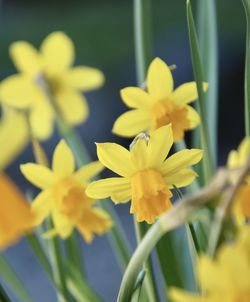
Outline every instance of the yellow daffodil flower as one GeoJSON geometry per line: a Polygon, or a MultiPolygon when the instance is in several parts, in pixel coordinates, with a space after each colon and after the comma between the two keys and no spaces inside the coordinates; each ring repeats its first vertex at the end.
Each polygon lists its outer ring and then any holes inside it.
{"type": "MultiPolygon", "coordinates": [[[[233,211],[235,215],[236,219],[239,224],[244,223],[246,218],[250,218],[250,202],[249,198],[250,194],[250,177],[247,177],[244,182],[241,186],[236,196],[233,206],[233,211]]],[[[246,137],[241,143],[238,148],[238,150],[233,150],[229,153],[227,167],[232,170],[231,175],[231,181],[234,183],[237,179],[238,173],[237,169],[243,167],[247,162],[249,158],[250,154],[250,138],[246,137]]]]}
{"type": "MultiPolygon", "coordinates": [[[[174,83],[171,71],[167,65],[160,58],[155,58],[152,62],[149,67],[146,81],[147,91],[137,87],[128,87],[121,90],[121,97],[127,106],[133,109],[121,115],[114,124],[113,128],[113,132],[118,135],[128,137],[132,137],[143,131],[147,130],[151,131],[165,125],[172,124],[174,140],[176,142],[182,140],[185,131],[195,128],[200,122],[200,118],[197,112],[188,104],[197,99],[197,92],[196,83],[194,82],[185,83],[174,90],[173,87],[174,83]]],[[[207,90],[208,85],[204,83],[204,91],[207,90]]]]}
{"type": "Polygon", "coordinates": [[[215,260],[211,259],[207,256],[201,256],[198,262],[198,278],[203,295],[189,293],[175,288],[170,291],[171,301],[180,302],[219,302],[223,301],[228,302],[246,302],[250,301],[250,246],[249,242],[250,234],[250,226],[245,226],[243,230],[240,231],[239,237],[236,243],[232,245],[225,245],[221,247],[215,260]]]}
{"type": "Polygon", "coordinates": [[[88,243],[92,241],[94,233],[101,235],[105,233],[111,227],[112,223],[110,218],[106,212],[93,206],[95,201],[85,195],[85,188],[89,179],[97,175],[104,167],[98,162],[93,162],[75,171],[75,166],[74,157],[70,149],[62,139],[54,151],[52,166],[52,170],[42,165],[31,163],[21,165],[21,170],[25,177],[34,185],[43,190],[35,199],[32,205],[32,211],[37,215],[36,225],[41,224],[51,213],[54,225],[54,228],[43,235],[48,238],[52,236],[58,235],[66,239],[71,233],[74,227],[76,227],[88,243]]]}
{"type": "Polygon", "coordinates": [[[84,66],[70,67],[74,62],[74,46],[70,38],[62,32],[53,32],[44,39],[39,52],[30,43],[23,41],[13,43],[10,48],[10,54],[16,67],[20,73],[16,75],[11,76],[4,80],[0,86],[0,98],[2,102],[11,107],[27,111],[32,132],[35,137],[42,140],[47,138],[52,135],[55,111],[59,113],[67,123],[74,125],[84,122],[88,115],[88,106],[85,97],[80,93],[98,88],[103,84],[104,78],[102,72],[97,69],[84,66]]]}
{"type": "Polygon", "coordinates": [[[86,191],[87,195],[93,198],[105,198],[110,197],[114,203],[127,203],[131,198],[131,204],[130,213],[135,213],[138,222],[145,220],[148,223],[153,223],[158,216],[169,209],[172,205],[170,199],[172,195],[170,189],[174,186],[181,187],[189,185],[195,178],[198,175],[192,170],[187,167],[197,163],[201,160],[203,151],[198,149],[183,150],[176,153],[167,159],[166,158],[173,143],[173,137],[171,125],[162,127],[151,133],[149,141],[139,138],[135,141],[134,145],[130,151],[115,143],[97,143],[97,154],[99,159],[102,164],[117,174],[122,176],[95,181],[88,185],[86,191]]]}
{"type": "Polygon", "coordinates": [[[29,136],[28,126],[25,117],[20,113],[13,111],[14,110],[3,109],[3,115],[0,121],[0,144],[1,148],[0,165],[0,171],[2,171],[19,155],[28,144],[29,136]]]}
{"type": "Polygon", "coordinates": [[[0,232],[0,249],[3,249],[14,243],[23,235],[27,232],[32,229],[35,219],[34,214],[33,214],[29,205],[22,194],[16,186],[8,176],[4,174],[0,174],[0,232]]]}

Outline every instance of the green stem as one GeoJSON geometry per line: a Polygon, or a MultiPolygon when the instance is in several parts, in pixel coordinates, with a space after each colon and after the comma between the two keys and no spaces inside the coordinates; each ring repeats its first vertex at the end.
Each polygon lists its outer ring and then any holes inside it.
{"type": "Polygon", "coordinates": [[[242,0],[244,6],[246,17],[247,28],[246,33],[246,43],[245,72],[245,128],[246,136],[250,136],[250,49],[250,1],[248,0],[242,0]]]}
{"type": "Polygon", "coordinates": [[[44,251],[43,248],[40,243],[35,234],[28,234],[27,233],[26,238],[32,249],[37,258],[47,274],[52,281],[53,281],[53,276],[50,264],[44,251]]]}
{"type": "Polygon", "coordinates": [[[71,235],[64,241],[65,248],[67,257],[68,257],[70,263],[79,270],[81,276],[84,277],[85,277],[85,275],[82,258],[81,256],[81,252],[77,235],[76,231],[73,231],[71,235]]]}
{"type": "Polygon", "coordinates": [[[138,274],[142,267],[144,262],[148,257],[152,251],[158,241],[164,234],[164,229],[162,228],[160,223],[156,223],[149,229],[146,235],[138,246],[129,263],[124,275],[119,292],[117,302],[130,302],[133,293],[134,287],[138,274]]]}
{"type": "Polygon", "coordinates": [[[187,0],[187,17],[189,36],[190,45],[192,61],[193,68],[195,80],[197,85],[198,95],[198,106],[201,117],[201,142],[203,147],[205,151],[203,162],[204,165],[203,168],[205,183],[207,183],[211,177],[215,166],[214,165],[211,151],[211,147],[209,133],[208,129],[207,112],[205,102],[205,97],[203,89],[203,74],[197,36],[193,16],[191,6],[189,0],[187,0]]]}
{"type": "MultiPolygon", "coordinates": [[[[144,270],[146,273],[145,279],[146,291],[148,299],[151,302],[155,302],[159,301],[159,298],[157,292],[157,288],[154,276],[152,259],[150,256],[148,260],[144,264],[144,270]]],[[[148,229],[148,228],[145,222],[137,222],[135,216],[134,217],[135,232],[136,231],[137,244],[141,244],[140,243],[146,233],[148,229]]]]}
{"type": "MultiPolygon", "coordinates": [[[[70,301],[69,298],[69,294],[67,289],[65,275],[65,271],[62,256],[62,252],[60,248],[60,243],[59,238],[55,237],[51,239],[50,238],[48,244],[49,248],[51,261],[53,270],[53,278],[55,282],[59,286],[58,299],[60,302],[66,302],[70,301]]],[[[53,223],[51,219],[48,222],[50,228],[53,228],[53,223]]]]}
{"type": "Polygon", "coordinates": [[[152,42],[151,29],[151,0],[134,0],[134,28],[135,48],[136,70],[138,86],[141,86],[145,81],[147,70],[148,65],[152,59],[152,45],[151,40],[152,42]]]}

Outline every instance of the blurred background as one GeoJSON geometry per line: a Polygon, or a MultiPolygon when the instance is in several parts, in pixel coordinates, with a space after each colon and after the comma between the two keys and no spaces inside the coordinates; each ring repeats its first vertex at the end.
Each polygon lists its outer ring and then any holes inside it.
{"type": "MultiPolygon", "coordinates": [[[[0,75],[1,79],[16,72],[8,54],[9,45],[14,41],[21,40],[26,40],[39,47],[42,40],[50,33],[57,30],[63,31],[71,37],[75,44],[76,56],[76,65],[87,65],[99,68],[104,72],[106,79],[105,86],[99,90],[87,94],[90,111],[90,116],[86,123],[77,129],[93,158],[96,159],[94,142],[113,141],[128,146],[130,141],[115,136],[110,132],[114,121],[126,109],[121,100],[119,94],[120,89],[127,86],[136,85],[133,36],[133,5],[132,0],[80,0],[68,1],[2,0],[0,8],[0,75]]],[[[224,164],[228,151],[237,146],[244,134],[243,107],[244,103],[243,90],[245,39],[245,17],[241,1],[217,0],[219,40],[219,146],[220,164],[224,164]]],[[[152,18],[153,24],[154,56],[159,56],[169,64],[177,64],[177,69],[173,72],[176,86],[184,82],[193,80],[189,47],[184,0],[153,0],[152,18]]],[[[104,237],[95,239],[92,245],[81,244],[89,282],[105,301],[115,301],[122,275],[107,239],[104,237]]],[[[53,290],[44,273],[24,240],[8,249],[5,253],[20,277],[25,283],[35,302],[51,302],[56,301],[53,290]]],[[[18,164],[33,160],[30,147],[6,170],[23,190],[29,189],[28,184],[19,172],[18,164]]],[[[132,228],[132,220],[128,213],[128,205],[121,205],[116,208],[131,242],[132,247],[136,246],[132,228]]],[[[43,145],[50,156],[60,137],[56,134],[43,145]]],[[[194,12],[196,2],[192,1],[194,12]]]]}

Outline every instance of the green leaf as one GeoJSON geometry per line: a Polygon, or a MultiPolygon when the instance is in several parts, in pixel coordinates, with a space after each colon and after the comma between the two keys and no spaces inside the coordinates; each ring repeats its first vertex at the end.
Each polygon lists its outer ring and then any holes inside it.
{"type": "Polygon", "coordinates": [[[244,7],[246,16],[247,27],[246,36],[246,44],[245,73],[245,126],[246,136],[250,136],[250,1],[248,0],[242,0],[243,2],[244,7]]]}
{"type": "Polygon", "coordinates": [[[201,56],[202,63],[204,75],[205,80],[209,83],[209,87],[207,92],[205,94],[205,101],[206,109],[208,116],[208,130],[210,138],[211,147],[213,159],[214,164],[216,165],[217,159],[217,140],[218,132],[217,134],[218,120],[218,42],[217,29],[216,6],[216,0],[200,0],[197,2],[198,8],[198,36],[200,44],[201,56]]]}
{"type": "Polygon", "coordinates": [[[21,281],[17,276],[12,268],[5,259],[3,255],[0,255],[0,274],[3,279],[13,291],[18,298],[23,302],[32,302],[32,300],[27,290],[24,286],[21,281]]]}
{"type": "Polygon", "coordinates": [[[0,283],[0,301],[3,302],[11,302],[11,301],[3,287],[2,287],[0,283]]]}
{"type": "Polygon", "coordinates": [[[203,172],[204,182],[207,183],[211,177],[214,169],[214,165],[212,156],[211,152],[211,148],[208,129],[207,112],[205,101],[205,97],[203,89],[202,84],[204,80],[201,60],[196,31],[190,2],[191,1],[187,0],[187,17],[189,37],[192,61],[193,70],[198,92],[198,107],[201,119],[201,140],[202,146],[205,151],[203,162],[203,172]]]}
{"type": "Polygon", "coordinates": [[[71,262],[67,262],[66,265],[67,271],[67,275],[66,280],[67,286],[72,295],[77,301],[78,302],[99,302],[103,301],[101,299],[94,291],[85,281],[82,277],[77,268],[71,262]]]}

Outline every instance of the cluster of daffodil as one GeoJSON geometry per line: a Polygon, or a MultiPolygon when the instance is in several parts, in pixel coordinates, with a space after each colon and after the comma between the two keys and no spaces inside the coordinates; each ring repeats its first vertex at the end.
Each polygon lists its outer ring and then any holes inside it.
{"type": "MultiPolygon", "coordinates": [[[[131,202],[130,213],[134,216],[137,227],[143,226],[150,231],[156,226],[161,216],[168,212],[170,216],[175,207],[174,198],[177,194],[181,197],[184,188],[195,182],[195,186],[199,188],[197,169],[192,167],[201,161],[204,153],[203,148],[179,148],[178,143],[183,141],[186,132],[197,128],[203,121],[203,117],[190,104],[197,100],[199,90],[196,82],[188,82],[174,89],[174,82],[171,68],[160,58],[155,58],[150,62],[143,87],[127,87],[121,90],[121,98],[130,109],[116,119],[112,131],[117,135],[132,138],[129,150],[118,144],[109,142],[96,144],[98,160],[78,167],[74,154],[79,151],[83,162],[85,155],[78,148],[81,143],[76,136],[73,144],[65,132],[55,148],[51,163],[40,144],[52,136],[55,125],[62,126],[74,131],[73,127],[84,122],[89,115],[87,103],[83,93],[101,87],[105,81],[101,70],[84,66],[72,67],[74,60],[74,45],[68,36],[62,32],[54,32],[46,37],[41,46],[39,51],[26,41],[15,42],[10,48],[10,55],[19,73],[8,77],[0,83],[0,101],[2,113],[0,125],[0,142],[2,150],[0,158],[0,248],[3,250],[16,242],[20,238],[29,234],[43,240],[68,239],[77,230],[87,243],[91,243],[95,235],[102,235],[110,232],[115,249],[124,251],[115,215],[104,204],[110,201],[104,199],[110,198],[113,203],[120,204],[131,202]],[[24,195],[3,171],[24,149],[32,141],[36,163],[22,163],[19,170],[27,180],[42,191],[29,203],[24,195]],[[105,179],[96,179],[105,168],[111,170],[115,176],[105,179]],[[43,231],[41,237],[35,230],[42,225],[43,231]],[[174,154],[172,146],[178,150],[174,154]]],[[[179,284],[166,283],[166,296],[177,302],[217,302],[221,301],[234,302],[250,302],[250,228],[248,224],[250,216],[250,173],[238,184],[241,171],[248,164],[250,153],[250,137],[245,137],[237,151],[231,151],[228,158],[227,170],[228,176],[228,190],[235,186],[229,224],[236,229],[230,233],[230,245],[227,235],[222,232],[221,245],[216,251],[215,258],[206,254],[204,249],[199,249],[199,232],[204,226],[193,221],[183,221],[183,225],[187,222],[192,231],[191,238],[196,244],[195,274],[197,279],[197,293],[185,292],[185,288],[177,288],[179,284]],[[168,288],[174,284],[176,288],[168,288]]],[[[61,279],[54,283],[65,302],[78,300],[78,296],[72,290],[67,296],[68,284],[61,279]]],[[[158,302],[157,296],[148,285],[150,277],[145,283],[141,280],[143,302],[158,302]]],[[[212,215],[216,212],[217,203],[213,202],[202,207],[212,215]]],[[[201,82],[201,93],[205,94],[208,89],[208,83],[201,82]]],[[[100,301],[95,297],[86,298],[88,302],[100,301]]],[[[128,301],[120,293],[118,301],[128,301]]],[[[41,252],[44,248],[38,244],[35,249],[41,252]]],[[[209,240],[209,233],[206,228],[204,237],[209,240]]],[[[168,243],[165,247],[167,255],[171,247],[168,243]]],[[[224,190],[219,198],[223,200],[223,194],[227,195],[228,191],[224,190]]],[[[67,276],[67,268],[59,271],[67,276]]],[[[128,274],[134,269],[128,265],[128,274]]],[[[188,253],[192,253],[191,245],[185,245],[190,249],[188,253]]],[[[135,289],[127,296],[132,297],[135,289]]]]}

